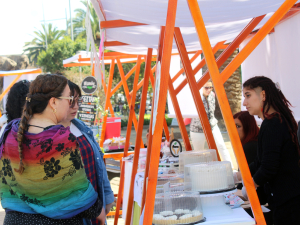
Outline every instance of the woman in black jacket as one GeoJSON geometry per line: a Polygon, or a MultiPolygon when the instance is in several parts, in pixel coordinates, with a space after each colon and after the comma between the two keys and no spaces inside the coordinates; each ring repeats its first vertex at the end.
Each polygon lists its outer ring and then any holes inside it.
{"type": "Polygon", "coordinates": [[[273,212],[274,224],[277,225],[282,224],[287,225],[300,224],[300,174],[299,159],[300,151],[298,143],[297,134],[298,126],[289,107],[291,106],[290,102],[286,99],[279,87],[270,78],[259,76],[247,80],[243,85],[243,93],[245,98],[243,104],[251,115],[257,115],[263,120],[258,137],[258,143],[257,156],[254,162],[250,164],[250,169],[253,176],[254,185],[258,187],[263,185],[268,192],[268,202],[271,207],[273,212]]]}
{"type": "MultiPolygon", "coordinates": [[[[243,148],[248,165],[249,165],[256,160],[255,159],[257,156],[257,148],[258,142],[257,142],[259,131],[259,127],[258,127],[255,119],[254,116],[250,115],[248,111],[242,111],[237,113],[233,116],[240,139],[242,143],[243,148]]],[[[257,194],[261,205],[265,205],[267,202],[267,196],[264,190],[263,186],[257,188],[257,194]]],[[[271,225],[273,224],[272,213],[273,212],[265,212],[264,215],[267,225],[271,225]]],[[[245,209],[245,210],[249,215],[253,217],[252,209],[248,208],[250,209],[245,209]]],[[[241,182],[238,186],[237,184],[237,189],[242,189],[243,186],[241,182]]]]}

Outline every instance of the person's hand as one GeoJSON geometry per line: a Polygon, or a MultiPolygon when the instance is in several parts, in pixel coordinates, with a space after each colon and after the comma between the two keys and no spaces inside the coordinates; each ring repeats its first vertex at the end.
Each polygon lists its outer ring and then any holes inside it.
{"type": "Polygon", "coordinates": [[[96,218],[99,222],[100,220],[100,225],[104,225],[105,224],[106,216],[104,208],[102,208],[101,214],[96,218]]]}
{"type": "Polygon", "coordinates": [[[106,215],[110,212],[112,207],[113,203],[109,203],[111,204],[106,205],[105,211],[106,215]]]}
{"type": "Polygon", "coordinates": [[[234,182],[236,183],[240,183],[242,180],[241,172],[237,171],[238,172],[233,172],[234,178],[234,182]]]}

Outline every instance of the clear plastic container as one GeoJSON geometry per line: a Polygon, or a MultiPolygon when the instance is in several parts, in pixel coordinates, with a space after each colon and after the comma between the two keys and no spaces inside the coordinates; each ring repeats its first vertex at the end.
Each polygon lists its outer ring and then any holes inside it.
{"type": "Polygon", "coordinates": [[[174,193],[169,193],[157,194],[155,198],[155,202],[153,219],[152,223],[157,225],[178,224],[187,224],[200,222],[204,219],[203,214],[203,210],[202,210],[200,194],[197,192],[176,192],[174,193]]]}
{"type": "Polygon", "coordinates": [[[198,191],[203,193],[208,192],[208,193],[212,192],[216,192],[228,190],[232,189],[235,187],[234,183],[233,174],[230,162],[226,161],[213,161],[213,162],[193,164],[185,165],[184,174],[185,190],[198,191]]]}
{"type": "Polygon", "coordinates": [[[179,171],[180,173],[184,173],[184,166],[190,164],[204,162],[218,161],[217,157],[216,150],[212,149],[208,149],[210,150],[196,151],[189,151],[181,152],[179,155],[179,171]]]}

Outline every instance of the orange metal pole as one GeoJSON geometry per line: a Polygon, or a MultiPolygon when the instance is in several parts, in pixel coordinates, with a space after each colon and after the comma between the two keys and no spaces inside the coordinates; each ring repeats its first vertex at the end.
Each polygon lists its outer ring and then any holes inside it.
{"type": "Polygon", "coordinates": [[[218,151],[212,132],[211,128],[203,102],[200,94],[198,89],[197,88],[196,84],[196,80],[193,73],[192,67],[190,63],[181,32],[179,28],[175,28],[174,32],[174,36],[183,66],[186,74],[186,78],[191,90],[197,111],[207,142],[210,149],[215,149],[217,152],[218,158],[220,161],[220,157],[218,151]]]}
{"type": "MultiPolygon", "coordinates": [[[[109,95],[112,86],[113,74],[114,72],[115,60],[112,60],[110,68],[109,82],[108,83],[106,94],[106,98],[105,105],[104,109],[107,110],[109,106],[110,102],[110,93],[109,95]]],[[[104,140],[105,136],[106,124],[107,119],[107,115],[106,114],[103,118],[102,131],[101,133],[100,146],[103,147],[104,140]]],[[[105,86],[104,84],[103,86],[105,86]]]]}
{"type": "Polygon", "coordinates": [[[110,97],[111,96],[107,95],[107,88],[103,77],[102,81],[102,85],[104,89],[104,91],[106,95],[106,100],[108,98],[109,99],[108,106],[111,113],[112,117],[114,117],[114,112],[110,101],[110,97]]]}
{"type": "Polygon", "coordinates": [[[192,150],[192,148],[189,139],[188,135],[180,109],[174,89],[171,78],[170,76],[169,84],[168,85],[169,89],[169,93],[171,98],[175,113],[179,126],[183,139],[185,145],[186,151],[192,150]]]}
{"type": "Polygon", "coordinates": [[[211,77],[213,83],[215,88],[216,93],[220,106],[221,110],[231,141],[242,175],[243,180],[245,185],[252,208],[257,224],[265,225],[266,224],[260,205],[254,185],[252,178],[244,153],[234,121],[233,117],[223,84],[222,80],[220,79],[220,75],[218,67],[215,60],[214,55],[211,48],[210,43],[205,26],[201,13],[197,0],[187,0],[189,7],[195,26],[204,54],[211,77]]]}
{"type": "Polygon", "coordinates": [[[129,146],[131,132],[132,124],[133,119],[135,115],[134,106],[135,106],[136,90],[137,85],[139,76],[141,61],[141,56],[138,56],[137,63],[137,64],[134,81],[133,88],[134,92],[130,103],[129,106],[130,111],[129,114],[127,129],[125,145],[124,150],[124,155],[127,154],[129,146]]]}
{"type": "MultiPolygon", "coordinates": [[[[169,131],[166,119],[164,116],[163,126],[165,133],[167,141],[169,141],[170,137],[169,131]]],[[[150,76],[151,86],[152,84],[152,88],[154,91],[154,87],[155,81],[154,80],[153,73],[151,72],[150,76]]],[[[153,108],[153,105],[152,106],[153,108]]]]}
{"type": "MultiPolygon", "coordinates": [[[[148,144],[147,149],[147,153],[145,169],[144,176],[143,191],[141,207],[141,214],[143,210],[145,205],[147,189],[147,181],[149,173],[150,163],[152,148],[152,142],[153,138],[152,131],[153,115],[154,109],[153,111],[155,96],[155,89],[153,73],[154,72],[154,68],[156,68],[156,64],[152,69],[150,75],[149,79],[150,79],[152,85],[153,93],[152,103],[151,118],[149,127],[148,144]]],[[[158,47],[157,58],[157,62],[161,61],[162,53],[162,49],[165,31],[165,26],[162,26],[160,32],[158,47]]]]}
{"type": "Polygon", "coordinates": [[[232,74],[260,43],[266,36],[275,26],[291,8],[298,1],[296,0],[286,0],[271,17],[255,35],[241,51],[232,61],[223,71],[221,74],[222,78],[222,82],[225,83],[227,80],[232,74]]]}
{"type": "Polygon", "coordinates": [[[22,72],[22,73],[14,71],[10,71],[10,73],[4,74],[0,74],[0,77],[9,76],[22,75],[31,74],[42,73],[42,70],[41,69],[37,69],[35,70],[26,72],[22,72]]]}
{"type": "MultiPolygon", "coordinates": [[[[265,16],[266,15],[264,15],[252,19],[249,23],[233,41],[228,46],[217,59],[216,62],[218,66],[219,69],[224,63],[232,54],[239,46],[248,36],[255,28],[265,16]]],[[[207,70],[197,83],[198,89],[201,89],[202,87],[209,79],[210,78],[209,71],[207,70]]]]}
{"type": "Polygon", "coordinates": [[[167,88],[165,88],[168,84],[171,57],[174,31],[176,15],[177,5],[177,0],[168,0],[168,9],[166,21],[166,25],[164,39],[162,54],[161,65],[161,73],[158,105],[156,118],[151,118],[155,120],[154,129],[152,148],[151,155],[150,167],[149,171],[147,193],[145,207],[145,212],[143,224],[146,225],[152,225],[152,220],[154,208],[155,197],[157,181],[158,166],[159,164],[160,151],[162,132],[163,126],[163,122],[165,115],[165,110],[167,94],[167,88]]]}
{"type": "MultiPolygon", "coordinates": [[[[172,78],[172,82],[173,84],[184,71],[184,68],[181,68],[177,74],[172,78]]],[[[202,51],[203,50],[200,50],[196,52],[194,56],[190,59],[190,63],[193,63],[196,58],[200,55],[201,55],[202,51]]]]}
{"type": "MultiPolygon", "coordinates": [[[[120,176],[120,180],[118,192],[118,196],[116,206],[116,208],[114,220],[114,225],[116,225],[118,224],[118,220],[120,213],[120,209],[122,201],[123,195],[124,185],[125,169],[125,163],[121,158],[120,163],[121,171],[120,176]]],[[[126,157],[125,155],[124,153],[124,157],[126,157]]]]}
{"type": "MultiPolygon", "coordinates": [[[[119,59],[117,57],[116,61],[117,59],[117,63],[119,70],[120,74],[124,89],[127,100],[129,107],[130,107],[132,100],[130,95],[129,94],[128,86],[126,82],[126,80],[123,69],[122,65],[119,59]]],[[[136,132],[137,130],[137,125],[138,123],[135,113],[133,115],[133,122],[136,132]]],[[[141,143],[143,148],[143,145],[144,147],[143,141],[141,143]]],[[[130,124],[130,129],[131,127],[131,122],[130,124]]],[[[139,66],[135,67],[138,68],[138,67],[139,66]]],[[[141,60],[140,63],[141,65],[141,60]]]]}
{"type": "Polygon", "coordinates": [[[11,88],[19,79],[23,74],[19,74],[10,84],[3,92],[0,96],[0,102],[3,98],[11,88]]]}
{"type": "MultiPolygon", "coordinates": [[[[125,77],[126,81],[127,81],[127,80],[134,72],[136,68],[136,65],[134,65],[132,69],[127,73],[125,77]]],[[[122,85],[122,81],[120,81],[115,87],[112,91],[111,93],[111,97],[122,85]]]]}
{"type": "Polygon", "coordinates": [[[139,118],[138,127],[135,146],[135,150],[132,169],[130,186],[129,193],[128,203],[127,207],[126,224],[130,225],[132,215],[133,203],[134,187],[135,177],[137,172],[138,166],[139,157],[140,149],[139,145],[140,146],[142,138],[143,127],[146,104],[148,89],[149,82],[149,78],[151,67],[152,49],[149,48],[147,52],[146,62],[144,76],[144,85],[143,87],[141,100],[140,107],[139,118]]]}
{"type": "MultiPolygon", "coordinates": [[[[193,72],[194,76],[195,76],[198,71],[202,68],[203,68],[205,64],[206,64],[205,59],[202,59],[200,63],[196,66],[193,72]]],[[[175,88],[175,93],[176,95],[184,88],[187,83],[187,79],[185,79],[180,83],[182,84],[178,85],[176,89],[175,88]]],[[[225,42],[220,42],[216,44],[213,48],[213,52],[216,53],[220,48],[220,44],[222,44],[225,42]]]]}

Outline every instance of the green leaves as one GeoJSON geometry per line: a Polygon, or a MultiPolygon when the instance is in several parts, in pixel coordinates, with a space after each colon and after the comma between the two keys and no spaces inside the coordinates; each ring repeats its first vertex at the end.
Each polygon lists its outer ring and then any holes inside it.
{"type": "Polygon", "coordinates": [[[79,39],[75,41],[72,41],[69,36],[68,38],[67,36],[60,40],[53,41],[53,43],[49,45],[47,51],[43,51],[39,54],[37,64],[40,66],[44,67],[44,71],[54,73],[58,73],[56,72],[63,73],[64,68],[63,65],[63,60],[73,56],[75,55],[77,51],[86,49],[86,41],[82,39],[79,39]]]}
{"type": "Polygon", "coordinates": [[[47,38],[47,42],[48,46],[56,40],[58,40],[64,36],[65,32],[66,31],[58,30],[55,26],[54,29],[51,23],[46,27],[43,23],[42,26],[42,30],[40,30],[34,31],[34,39],[30,42],[26,42],[24,48],[24,53],[27,54],[31,63],[36,63],[38,59],[38,57],[41,52],[46,50],[46,36],[47,38]]]}

